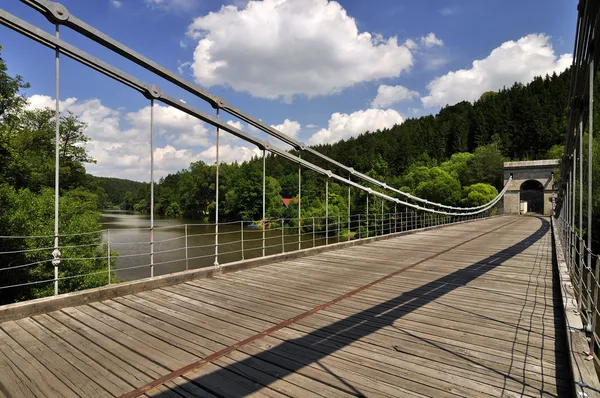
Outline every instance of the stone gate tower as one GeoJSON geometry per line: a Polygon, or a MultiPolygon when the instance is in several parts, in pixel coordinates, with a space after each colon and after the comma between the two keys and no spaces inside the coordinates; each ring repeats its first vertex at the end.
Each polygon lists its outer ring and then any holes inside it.
{"type": "Polygon", "coordinates": [[[504,183],[506,183],[512,173],[513,179],[507,190],[504,199],[504,210],[505,214],[518,214],[526,212],[530,212],[539,213],[548,216],[552,214],[552,196],[556,191],[553,186],[553,181],[554,171],[558,168],[559,160],[547,160],[510,162],[504,162],[504,183]]]}

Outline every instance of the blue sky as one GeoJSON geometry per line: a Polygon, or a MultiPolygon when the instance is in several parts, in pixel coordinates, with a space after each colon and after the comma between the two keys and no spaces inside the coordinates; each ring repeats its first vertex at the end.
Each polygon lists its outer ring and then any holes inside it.
{"type": "MultiPolygon", "coordinates": [[[[226,1],[192,0],[62,0],[62,4],[77,17],[173,71],[241,109],[308,143],[332,142],[399,123],[409,118],[437,112],[442,105],[477,99],[481,93],[520,81],[526,83],[535,75],[562,71],[570,65],[576,18],[576,1],[415,1],[391,0],[353,1],[303,0],[226,1]]],[[[139,94],[64,57],[61,61],[61,105],[89,123],[88,134],[94,139],[88,150],[99,162],[87,169],[94,174],[148,180],[149,102],[139,94]]],[[[161,105],[155,105],[157,176],[186,167],[192,161],[214,162],[214,128],[161,105]]],[[[20,73],[30,84],[31,107],[50,106],[55,96],[53,52],[1,26],[0,41],[10,74],[20,73]]],[[[213,112],[208,105],[63,27],[60,38],[150,83],[158,84],[164,91],[206,111],[213,112]]],[[[232,137],[224,137],[221,150],[224,161],[245,160],[257,152],[252,146],[232,137]]],[[[3,2],[2,8],[50,32],[54,29],[47,20],[17,0],[3,2]]],[[[264,137],[233,118],[223,114],[224,119],[257,136],[264,137]]]]}

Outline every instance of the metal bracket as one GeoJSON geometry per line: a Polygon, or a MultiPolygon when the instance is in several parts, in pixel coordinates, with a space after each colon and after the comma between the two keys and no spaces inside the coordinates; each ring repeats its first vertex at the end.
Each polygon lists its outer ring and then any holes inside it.
{"type": "Polygon", "coordinates": [[[55,266],[55,267],[60,265],[61,261],[60,257],[61,255],[61,253],[59,249],[57,248],[56,247],[52,253],[53,258],[52,261],[52,265],[55,266]]]}
{"type": "Polygon", "coordinates": [[[54,24],[59,23],[63,23],[69,19],[70,14],[66,8],[62,4],[45,0],[23,0],[21,1],[41,12],[50,22],[54,24]]]}
{"type": "Polygon", "coordinates": [[[154,99],[158,99],[162,97],[162,92],[159,87],[155,86],[156,85],[152,85],[147,87],[146,86],[146,91],[144,94],[145,97],[150,100],[154,99]]]}

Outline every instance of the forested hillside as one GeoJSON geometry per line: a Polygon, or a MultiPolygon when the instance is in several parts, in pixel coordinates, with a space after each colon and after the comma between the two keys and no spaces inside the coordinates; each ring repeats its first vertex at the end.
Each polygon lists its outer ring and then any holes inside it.
{"type": "MultiPolygon", "coordinates": [[[[134,196],[145,197],[149,191],[149,183],[142,182],[125,179],[109,177],[90,176],[91,180],[98,186],[102,187],[102,188],[106,194],[103,205],[104,208],[120,208],[126,210],[134,210],[134,196]]],[[[147,207],[145,207],[143,211],[147,211],[147,207]]]]}
{"type": "MultiPolygon", "coordinates": [[[[358,137],[330,145],[317,146],[317,150],[357,170],[385,181],[389,184],[428,199],[454,205],[459,204],[472,205],[482,203],[493,197],[502,185],[502,167],[505,160],[537,159],[561,156],[566,126],[566,112],[570,77],[567,71],[559,75],[537,77],[527,85],[515,84],[498,92],[486,92],[476,103],[463,102],[443,108],[437,115],[410,119],[401,124],[382,131],[366,132],[358,137]]],[[[202,218],[214,216],[214,193],[215,167],[198,161],[187,169],[163,178],[156,188],[156,211],[166,215],[202,218]]],[[[258,158],[246,163],[222,166],[220,176],[220,218],[225,219],[257,219],[261,218],[262,163],[258,158]]],[[[270,155],[267,160],[267,216],[272,217],[297,217],[297,207],[293,205],[287,208],[281,206],[281,197],[294,197],[298,195],[297,165],[270,155]]],[[[303,175],[303,216],[324,215],[324,178],[306,171],[303,175]]],[[[332,183],[330,191],[331,215],[347,214],[346,189],[332,183]]],[[[129,195],[139,210],[146,208],[149,201],[147,191],[138,189],[129,195]]],[[[365,196],[357,192],[352,203],[352,212],[364,211],[365,196]]],[[[302,156],[330,170],[331,166],[309,155],[302,156]]]]}
{"type": "Polygon", "coordinates": [[[486,92],[476,103],[464,102],[443,108],[437,115],[410,119],[390,129],[361,136],[331,145],[319,146],[319,151],[352,166],[358,170],[369,171],[373,161],[379,153],[388,162],[390,175],[400,175],[413,162],[420,160],[444,161],[456,152],[473,152],[479,146],[495,143],[505,157],[514,160],[537,159],[545,158],[553,145],[562,145],[564,141],[570,74],[568,70],[562,74],[536,78],[527,85],[515,84],[498,92],[486,92]]]}

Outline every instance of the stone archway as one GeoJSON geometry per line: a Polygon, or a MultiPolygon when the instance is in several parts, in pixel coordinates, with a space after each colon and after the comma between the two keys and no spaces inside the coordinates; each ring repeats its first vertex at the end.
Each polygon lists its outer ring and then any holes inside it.
{"type": "Polygon", "coordinates": [[[508,185],[504,200],[504,210],[505,214],[520,214],[521,210],[520,201],[525,200],[534,202],[528,205],[528,212],[533,212],[540,213],[544,215],[551,215],[552,211],[552,195],[556,193],[554,189],[553,173],[559,166],[559,160],[538,160],[536,161],[504,162],[504,180],[506,184],[512,175],[512,182],[508,185]],[[542,199],[540,203],[540,184],[542,192],[542,199]],[[525,197],[522,197],[522,188],[525,192],[525,197]],[[530,196],[534,196],[533,200],[530,196]]]}
{"type": "Polygon", "coordinates": [[[531,213],[535,213],[544,214],[544,187],[542,183],[537,180],[527,180],[521,184],[520,189],[520,202],[523,203],[523,202],[527,203],[526,212],[531,213]]]}

